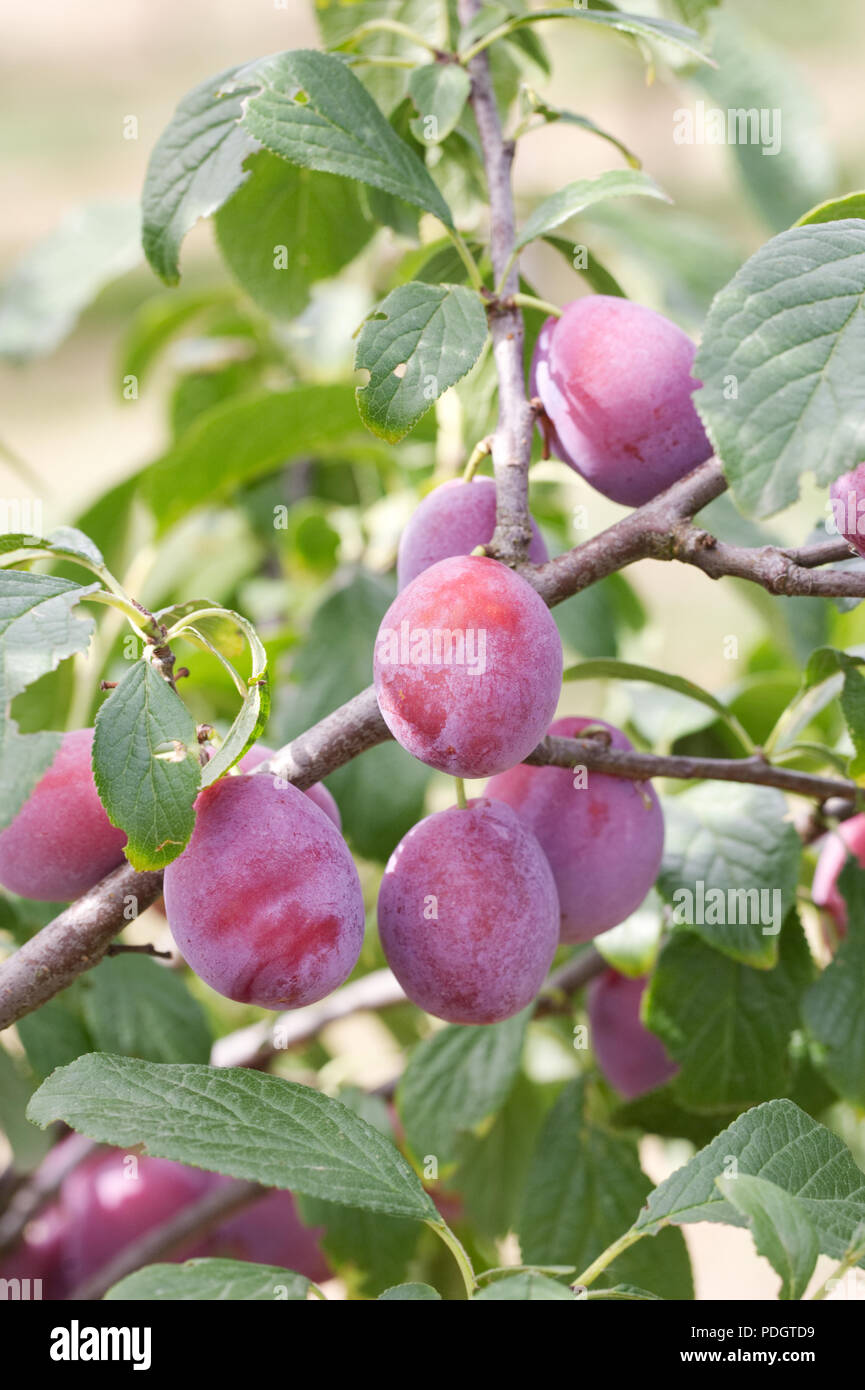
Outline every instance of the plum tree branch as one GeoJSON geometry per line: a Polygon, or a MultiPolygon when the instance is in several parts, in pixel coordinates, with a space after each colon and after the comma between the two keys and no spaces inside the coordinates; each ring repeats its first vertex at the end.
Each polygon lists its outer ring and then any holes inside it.
{"type": "MultiPolygon", "coordinates": [[[[755,582],[775,593],[865,597],[865,569],[816,570],[851,554],[846,542],[834,541],[792,550],[769,547],[748,549],[721,542],[692,526],[690,519],[727,488],[719,462],[711,459],[651,501],[589,540],[540,567],[523,564],[518,568],[551,607],[639,559],[679,560],[702,569],[714,579],[728,574],[755,582]]],[[[161,892],[161,872],[140,873],[124,864],[32,937],[0,967],[0,1031],[44,1003],[101,960],[115,936],[131,918],[154,902],[161,892]]],[[[626,760],[607,749],[587,749],[584,743],[563,755],[571,767],[577,762],[612,776],[698,778],[768,785],[822,801],[835,795],[849,801],[860,798],[855,783],[776,767],[760,759],[681,759],[633,752],[626,760]]],[[[304,790],[366,750],[391,738],[379,711],[373,688],[369,687],[287,745],[256,771],[270,771],[304,790]]],[[[552,762],[547,740],[527,761],[552,762]]]]}
{"type": "MultiPolygon", "coordinates": [[[[526,557],[532,536],[528,504],[528,476],[535,416],[526,394],[523,358],[524,328],[521,310],[511,297],[518,289],[518,269],[514,254],[516,228],[511,176],[515,145],[504,138],[491,77],[488,55],[484,50],[467,64],[471,80],[470,103],[478,130],[489,195],[490,219],[490,255],[498,296],[489,305],[490,330],[498,380],[499,417],[491,448],[497,495],[496,527],[488,550],[505,563],[517,563],[526,557]]],[[[466,27],[480,10],[481,0],[458,0],[459,20],[466,27]]]]}

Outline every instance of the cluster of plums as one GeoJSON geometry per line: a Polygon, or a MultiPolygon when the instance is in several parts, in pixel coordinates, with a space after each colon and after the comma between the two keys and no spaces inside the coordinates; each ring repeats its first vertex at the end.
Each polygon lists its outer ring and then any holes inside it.
{"type": "MultiPolygon", "coordinates": [[[[0,1267],[0,1278],[41,1279],[44,1299],[64,1300],[106,1268],[119,1253],[231,1179],[165,1159],[127,1155],[118,1149],[99,1150],[73,1167],[62,1180],[55,1200],[28,1226],[21,1242],[0,1267]]],[[[321,1231],[302,1224],[292,1193],[274,1189],[165,1258],[176,1262],[203,1256],[229,1258],[290,1269],[318,1282],[329,1277],[329,1269],[320,1248],[321,1231]]],[[[74,1136],[59,1142],[44,1161],[38,1178],[51,1186],[71,1157],[67,1146],[79,1142],[74,1136]]]]}
{"type": "MultiPolygon", "coordinates": [[[[425,818],[406,835],[386,865],[377,915],[385,955],[408,996],[428,1012],[454,1023],[488,1024],[516,1014],[536,996],[560,942],[584,942],[621,922],[643,900],[659,869],[663,839],[662,813],[652,786],[593,773],[578,787],[570,770],[520,765],[547,733],[576,736],[589,721],[574,718],[553,722],[561,688],[563,648],[552,615],[533,587],[512,569],[475,551],[490,541],[495,526],[496,489],[490,478],[443,484],[425,499],[404,531],[398,555],[399,592],[382,623],[376,644],[373,679],[382,716],[399,744],[425,764],[462,779],[491,778],[483,798],[425,818]]],[[[200,792],[191,842],[164,873],[165,910],[178,947],[190,966],[215,989],[230,998],[277,1010],[302,1007],[323,997],[347,979],[360,953],[365,916],[358,874],[340,830],[339,811],[324,787],[300,791],[253,769],[269,752],[258,746],[233,773],[200,792]]],[[[546,324],[535,349],[531,389],[543,403],[542,425],[553,450],[608,497],[639,504],[703,461],[711,450],[692,403],[694,346],[668,319],[628,301],[596,295],[572,304],[546,324]]],[[[89,770],[92,730],[66,734],[53,764],[0,840],[0,883],[25,896],[58,901],[79,896],[123,860],[124,835],[108,823],[89,770]]],[[[529,558],[542,563],[548,555],[536,526],[529,558]]],[[[630,747],[620,731],[604,726],[612,747],[630,747]]]]}

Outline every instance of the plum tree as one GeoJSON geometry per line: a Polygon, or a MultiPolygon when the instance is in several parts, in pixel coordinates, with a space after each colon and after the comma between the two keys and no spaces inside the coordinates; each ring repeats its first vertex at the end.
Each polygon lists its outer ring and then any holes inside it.
{"type": "Polygon", "coordinates": [[[845,902],[838,888],[838,879],[848,855],[853,855],[861,868],[865,868],[865,814],[858,814],[841,823],[836,831],[826,837],[819,856],[813,879],[812,896],[814,903],[828,914],[838,931],[842,933],[847,929],[847,910],[845,902]]]}
{"type": "Polygon", "coordinates": [[[532,370],[532,390],[540,398],[551,426],[548,445],[606,497],[629,506],[640,506],[711,456],[712,448],[692,401],[692,393],[701,385],[691,377],[695,345],[677,325],[650,308],[617,297],[594,295],[569,303],[558,320],[548,321],[536,344],[532,370]]]}
{"type": "Polygon", "coordinates": [[[65,733],[56,756],[10,824],[0,834],[0,885],[22,896],[43,901],[63,901],[77,898],[124,861],[125,833],[112,825],[97,793],[91,768],[92,728],[65,733]]]}
{"type": "MultiPolygon", "coordinates": [[[[496,487],[493,479],[482,477],[467,483],[459,479],[448,481],[430,492],[414,512],[403,532],[399,544],[397,562],[398,587],[403,590],[419,573],[443,559],[460,555],[469,555],[477,546],[488,544],[494,532],[496,516],[496,487]]],[[[532,537],[528,557],[533,563],[542,564],[549,558],[547,549],[536,523],[532,520],[532,537]]]]}
{"type": "Polygon", "coordinates": [[[630,1099],[661,1086],[675,1075],[678,1068],[668,1056],[660,1039],[646,1028],[640,1017],[641,1001],[648,982],[646,978],[630,978],[609,967],[592,982],[588,990],[587,1001],[591,1045],[600,1070],[614,1088],[630,1099]]]}
{"type": "MultiPolygon", "coordinates": [[[[561,937],[564,942],[583,942],[619,924],[642,902],[658,875],[663,851],[664,827],[661,807],[652,785],[592,772],[582,779],[567,769],[521,765],[491,779],[485,794],[510,805],[530,827],[547,856],[556,882],[561,910],[561,937]]],[[[608,730],[611,748],[630,749],[631,743],[620,730],[599,720],[567,716],[550,725],[549,734],[575,738],[590,724],[608,730]]]]}
{"type": "Polygon", "coordinates": [[[537,745],[555,711],[561,685],[562,646],[554,620],[540,596],[515,572],[491,558],[449,557],[424,571],[396,597],[383,620],[377,636],[374,661],[375,689],[383,718],[398,742],[422,762],[458,777],[481,777],[500,772],[520,761],[537,745]]]}
{"type": "Polygon", "coordinates": [[[860,555],[865,556],[865,463],[860,463],[856,468],[836,479],[830,487],[830,498],[832,506],[833,518],[836,528],[860,555]]]}
{"type": "Polygon", "coordinates": [[[383,949],[393,972],[415,1004],[435,1016],[454,1023],[488,1024],[513,1016],[536,997],[557,947],[559,910],[552,873],[539,844],[518,816],[503,804],[480,798],[463,809],[456,807],[430,815],[415,826],[397,846],[384,872],[378,902],[378,921],[383,949]]]}
{"type": "MultiPolygon", "coordinates": [[[[328,789],[323,784],[317,783],[305,790],[305,794],[331,819],[337,829],[341,831],[341,817],[337,803],[328,789]]],[[[275,750],[259,742],[239,760],[238,767],[241,772],[246,773],[251,772],[264,761],[273,756],[275,750]]]]}
{"type": "Polygon", "coordinates": [[[166,870],[164,884],[166,914],[178,948],[192,969],[217,991],[230,998],[272,1009],[296,1008],[317,1001],[345,981],[357,961],[363,937],[364,907],[357,871],[345,842],[323,810],[293,786],[277,787],[270,777],[241,774],[220,780],[204,790],[197,799],[195,829],[186,850],[166,870]]]}
{"type": "MultiPolygon", "coordinates": [[[[63,1299],[99,1272],[124,1249],[231,1179],[169,1160],[146,1156],[133,1159],[119,1149],[101,1150],[85,1159],[62,1180],[57,1198],[27,1229],[19,1248],[2,1264],[2,1277],[41,1278],[46,1299],[63,1299]]],[[[230,1258],[285,1267],[316,1281],[327,1278],[330,1272],[319,1243],[324,1230],[303,1225],[292,1193],[275,1189],[222,1221],[201,1236],[193,1238],[163,1258],[178,1261],[205,1256],[230,1258]]]]}

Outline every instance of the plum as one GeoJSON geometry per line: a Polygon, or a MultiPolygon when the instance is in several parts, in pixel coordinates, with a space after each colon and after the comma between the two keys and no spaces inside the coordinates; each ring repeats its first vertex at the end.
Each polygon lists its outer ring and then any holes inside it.
{"type": "MultiPolygon", "coordinates": [[[[398,587],[402,589],[423,571],[442,559],[469,554],[478,546],[487,544],[494,533],[496,515],[496,487],[492,478],[480,477],[466,483],[459,479],[444,483],[428,494],[412,515],[400,539],[397,561],[398,587]]],[[[548,560],[548,551],[536,524],[532,519],[532,538],[527,558],[532,562],[540,565],[548,560]]]]}
{"type": "MultiPolygon", "coordinates": [[[[337,803],[328,789],[322,783],[316,783],[305,790],[305,795],[323,810],[335,825],[341,831],[341,817],[337,803]]],[[[242,773],[252,772],[259,764],[272,756],[275,750],[262,744],[258,743],[241,758],[237,766],[242,773]]]]}
{"type": "MultiPolygon", "coordinates": [[[[664,820],[656,793],[650,784],[588,771],[585,786],[577,786],[571,769],[522,765],[491,779],[485,794],[514,808],[537,837],[552,868],[561,907],[561,941],[581,943],[619,924],[640,905],[657,877],[663,852],[664,820]]],[[[621,731],[599,720],[569,717],[558,720],[549,727],[549,734],[574,738],[588,725],[599,726],[609,731],[611,747],[629,749],[631,744],[621,731]]]]}
{"type": "Polygon", "coordinates": [[[693,404],[692,393],[702,385],[691,376],[695,345],[678,326],[652,309],[618,297],[593,295],[568,303],[558,321],[547,322],[536,344],[531,375],[532,389],[542,401],[549,422],[548,443],[560,457],[609,499],[630,506],[642,505],[710,457],[713,449],[693,404]]]}
{"type": "Polygon", "coordinates": [[[537,995],[552,961],[558,941],[559,909],[551,870],[538,842],[517,815],[503,804],[479,798],[464,809],[457,807],[435,813],[418,823],[400,842],[387,865],[379,892],[378,919],[382,945],[390,966],[409,998],[426,1012],[455,1024],[489,1024],[515,1015],[537,995]]]}
{"type": "Polygon", "coordinates": [[[165,912],[179,950],[194,972],[225,997],[271,1009],[297,1008],[321,999],[346,980],[357,960],[362,943],[365,913],[358,874],[346,844],[328,816],[311,799],[292,786],[279,787],[265,775],[226,776],[205,789],[196,800],[196,825],[186,850],[164,871],[165,912]]]}
{"type": "Polygon", "coordinates": [[[496,560],[473,556],[445,558],[421,573],[397,597],[383,619],[376,641],[374,665],[375,688],[382,716],[399,744],[422,762],[454,776],[473,778],[495,774],[521,761],[537,745],[555,711],[562,679],[562,646],[554,620],[543,601],[525,580],[496,560]]]}
{"type": "Polygon", "coordinates": [[[592,982],[588,990],[587,1003],[591,1044],[600,1070],[614,1088],[630,1099],[663,1085],[677,1073],[678,1067],[668,1056],[660,1039],[646,1028],[640,1017],[641,1001],[648,982],[646,978],[630,978],[609,967],[592,982]]]}
{"type": "Polygon", "coordinates": [[[841,935],[846,931],[847,919],[847,906],[838,888],[838,879],[848,856],[852,854],[861,868],[865,869],[865,814],[858,814],[840,824],[837,831],[827,836],[821,849],[813,879],[812,896],[814,903],[828,913],[841,935]]]}
{"type": "Polygon", "coordinates": [[[66,901],[79,897],[124,861],[125,833],[112,825],[98,795],[91,768],[92,728],[65,733],[56,756],[10,824],[0,834],[0,885],[24,897],[44,901],[66,901]]]}
{"type": "Polygon", "coordinates": [[[836,479],[830,487],[833,517],[837,530],[861,556],[865,556],[865,463],[860,463],[854,470],[836,479]]]}

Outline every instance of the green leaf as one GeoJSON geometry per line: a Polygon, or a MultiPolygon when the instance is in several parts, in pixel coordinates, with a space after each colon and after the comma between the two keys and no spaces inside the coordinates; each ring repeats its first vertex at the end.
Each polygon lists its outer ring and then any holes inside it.
{"type": "Polygon", "coordinates": [[[307,1278],[284,1268],[229,1259],[206,1258],[190,1260],[183,1264],[155,1264],[144,1267],[125,1277],[104,1295],[105,1301],[305,1301],[310,1285],[307,1278]]]}
{"type": "MultiPolygon", "coordinates": [[[[579,19],[612,28],[631,37],[669,44],[702,62],[711,64],[712,60],[707,57],[700,36],[692,30],[672,21],[622,13],[617,10],[576,9],[563,6],[559,8],[548,8],[531,11],[508,22],[512,28],[552,19],[579,19]]],[[[469,46],[464,33],[460,38],[460,48],[463,52],[469,46]]]]}
{"type": "Polygon", "coordinates": [[[471,80],[466,69],[455,64],[432,63],[414,69],[409,76],[409,93],[419,114],[417,120],[412,122],[412,130],[419,141],[437,144],[444,140],[456,126],[460,119],[470,92],[471,80]]]}
{"type": "Polygon", "coordinates": [[[821,1065],[831,1083],[842,1097],[858,1107],[865,1107],[865,930],[865,875],[849,857],[839,877],[839,886],[848,908],[847,930],[833,958],[807,992],[803,1001],[803,1021],[820,1048],[821,1065]]]}
{"type": "Polygon", "coordinates": [[[43,1126],[59,1119],[93,1139],[123,1147],[143,1144],[149,1154],[352,1206],[439,1224],[436,1208],[391,1141],[341,1103],[311,1089],[283,1079],[240,1068],[215,1069],[204,1064],[167,1065],[95,1053],[53,1073],[31,1100],[27,1117],[43,1126]]]}
{"type": "Polygon", "coordinates": [[[50,1147],[51,1138],[41,1133],[26,1117],[26,1108],[33,1092],[33,1083],[25,1075],[18,1062],[0,1045],[0,1128],[12,1151],[12,1168],[17,1173],[26,1173],[36,1166],[50,1147]]]}
{"type": "Polygon", "coordinates": [[[275,318],[292,318],[301,312],[309,301],[311,285],[334,276],[358,254],[373,234],[373,224],[365,218],[356,186],[343,179],[294,166],[264,150],[249,160],[250,177],[217,213],[215,224],[218,245],[229,269],[249,296],[275,318]]]}
{"type": "Polygon", "coordinates": [[[61,661],[75,653],[87,651],[94,629],[94,621],[72,611],[81,600],[98,589],[98,584],[83,586],[58,577],[20,571],[0,571],[0,706],[4,705],[44,674],[55,669],[61,661]]]}
{"type": "Polygon", "coordinates": [[[544,1275],[533,1273],[522,1273],[488,1283],[473,1295],[473,1301],[553,1301],[557,1300],[574,1301],[574,1294],[568,1287],[544,1275]]]}
{"type": "Polygon", "coordinates": [[[415,1047],[397,1090],[397,1104],[409,1147],[419,1161],[434,1155],[441,1167],[456,1159],[459,1136],[474,1129],[503,1104],[514,1083],[519,1066],[530,1011],[524,1011],[510,1020],[483,1028],[449,1025],[415,1047]]]}
{"type": "Polygon", "coordinates": [[[767,43],[754,28],[739,23],[729,12],[718,15],[714,28],[712,51],[717,67],[700,69],[694,76],[711,101],[710,110],[720,110],[728,144],[748,197],[773,232],[787,227],[806,209],[837,187],[832,149],[824,133],[826,124],[809,88],[808,77],[791,62],[784,51],[767,43]],[[745,116],[744,130],[738,122],[730,139],[729,124],[731,111],[734,117],[745,116]],[[758,130],[749,123],[754,119],[770,123],[758,130]]]}
{"type": "Polygon", "coordinates": [[[784,1093],[790,1078],[790,1038],[799,1018],[799,1001],[803,984],[800,959],[805,948],[795,922],[785,931],[779,964],[773,969],[755,969],[710,949],[689,932],[675,932],[662,951],[646,997],[646,1023],[682,1068],[672,1084],[672,1092],[684,1108],[697,1112],[739,1108],[784,1093]]]}
{"type": "Polygon", "coordinates": [[[71,210],[56,229],[33,246],[11,272],[0,292],[0,357],[22,362],[52,352],[74,327],[81,312],[106,284],[134,268],[141,260],[139,208],[135,202],[94,202],[71,210]]]}
{"type": "Polygon", "coordinates": [[[80,990],[73,986],[42,1005],[39,1009],[19,1020],[16,1026],[19,1037],[35,1074],[42,1080],[57,1067],[67,1065],[83,1054],[93,1050],[93,1040],[88,1031],[81,1010],[80,990]]]}
{"type": "Polygon", "coordinates": [[[199,417],[167,453],[140,474],[140,488],[153,507],[163,531],[196,507],[210,506],[228,496],[240,485],[262,477],[280,465],[308,455],[354,457],[358,452],[350,436],[362,437],[366,458],[374,451],[366,433],[359,429],[351,387],[341,384],[305,385],[281,392],[254,391],[215,406],[199,417]]]}
{"type": "Polygon", "coordinates": [[[412,281],[391,292],[364,323],[358,339],[355,367],[370,371],[369,382],[357,389],[357,401],[363,423],[375,434],[391,443],[400,440],[443,393],[468,373],[479,356],[487,337],[487,320],[483,305],[476,291],[460,285],[433,285],[412,281]]]}
{"type": "Polygon", "coordinates": [[[738,1111],[738,1107],[728,1110],[701,1114],[685,1109],[679,1101],[673,1085],[668,1084],[618,1106],[609,1118],[615,1128],[629,1129],[668,1138],[685,1138],[699,1148],[710,1142],[717,1132],[728,1123],[738,1111]]]}
{"type": "Polygon", "coordinates": [[[742,784],[700,783],[664,800],[665,836],[664,858],[657,886],[663,897],[674,906],[673,922],[700,936],[706,943],[734,959],[759,968],[770,968],[777,959],[780,926],[794,904],[802,842],[787,817],[787,805],[783,793],[772,788],[742,784]]]}
{"type": "Polygon", "coordinates": [[[608,1289],[591,1288],[586,1290],[586,1298],[590,1300],[623,1301],[660,1301],[658,1295],[654,1294],[630,1284],[621,1284],[608,1289]]]}
{"type": "Polygon", "coordinates": [[[664,1223],[685,1224],[695,1221],[715,1221],[738,1226],[747,1225],[746,1218],[719,1193],[715,1179],[736,1173],[763,1178],[799,1198],[816,1231],[821,1253],[837,1259],[843,1258],[854,1232],[865,1216],[865,1178],[842,1140],[787,1099],[776,1099],[747,1111],[652,1192],[634,1227],[653,1235],[664,1223]]]}
{"type": "Polygon", "coordinates": [[[171,121],[156,144],[148,166],[142,196],[142,239],[146,257],[154,270],[166,283],[175,284],[179,278],[179,252],[185,235],[201,217],[209,216],[222,206],[248,176],[243,166],[248,155],[259,148],[256,140],[239,123],[243,110],[243,98],[257,89],[251,79],[245,85],[238,80],[243,68],[233,67],[205,80],[182,99],[171,121]]]}
{"type": "MultiPolygon", "coordinates": [[[[518,1228],[522,1258],[530,1264],[571,1265],[582,1271],[634,1222],[652,1185],[641,1170],[635,1144],[590,1122],[584,1114],[585,1085],[579,1078],[563,1088],[541,1132],[526,1187],[518,1228]]],[[[633,1282],[641,1286],[652,1283],[654,1292],[673,1299],[693,1297],[687,1253],[682,1239],[666,1240],[663,1249],[655,1247],[649,1260],[638,1245],[623,1253],[610,1265],[610,1283],[633,1282]]]]}
{"type": "Polygon", "coordinates": [[[22,559],[37,558],[42,555],[82,561],[90,568],[102,568],[105,560],[98,548],[90,538],[75,527],[67,526],[56,529],[48,538],[32,536],[22,533],[6,533],[0,536],[0,565],[16,564],[22,559]]]}
{"type": "Polygon", "coordinates": [[[395,196],[432,214],[450,228],[454,225],[449,208],[419,157],[401,140],[364,87],[340,58],[311,50],[293,50],[260,60],[238,74],[235,85],[246,95],[241,125],[267,148],[293,164],[354,179],[395,196]],[[257,90],[249,95],[249,83],[257,90]]]}
{"type": "Polygon", "coordinates": [[[712,694],[686,678],[645,666],[618,660],[604,658],[584,661],[565,670],[562,681],[578,680],[615,679],[646,682],[672,690],[710,708],[723,719],[746,749],[750,748],[750,741],[728,708],[712,694]]]}
{"type": "Polygon", "coordinates": [[[420,1283],[405,1283],[386,1290],[378,1296],[378,1301],[424,1301],[441,1300],[441,1295],[428,1284],[420,1283]]]}
{"type": "Polygon", "coordinates": [[[480,1133],[463,1134],[458,1146],[459,1163],[452,1180],[452,1188],[462,1198],[467,1218],[479,1233],[490,1238],[503,1237],[514,1229],[533,1151],[544,1115],[544,1099],[540,1089],[520,1072],[505,1102],[496,1112],[489,1127],[482,1125],[480,1133]]]}
{"type": "Polygon", "coordinates": [[[723,1198],[746,1217],[751,1228],[757,1253],[767,1258],[782,1280],[779,1296],[780,1300],[798,1300],[803,1297],[817,1261],[818,1251],[817,1234],[806,1209],[797,1197],[776,1184],[759,1177],[742,1174],[735,1177],[718,1177],[715,1182],[723,1198]]]}
{"type": "Polygon", "coordinates": [[[52,762],[61,745],[62,735],[49,732],[22,735],[13,720],[4,717],[0,722],[0,829],[10,824],[52,762]]]}
{"type": "MultiPolygon", "coordinates": [[[[307,729],[367,686],[377,632],[393,596],[392,585],[380,577],[362,571],[344,577],[337,588],[325,598],[314,613],[307,639],[297,653],[292,668],[292,683],[284,685],[268,730],[280,745],[307,729]],[[334,662],[334,651],[339,650],[340,659],[334,662]]],[[[390,742],[365,752],[327,779],[340,807],[344,834],[359,855],[384,862],[402,837],[421,818],[431,771],[416,760],[407,758],[397,745],[390,742]]]]}
{"type": "Polygon", "coordinates": [[[837,198],[833,198],[823,201],[798,218],[794,225],[800,226],[824,223],[855,218],[865,220],[865,191],[859,191],[837,198]]]}
{"type": "Polygon", "coordinates": [[[212,1034],[202,1007],[190,993],[183,978],[169,969],[142,955],[122,954],[104,961],[81,980],[83,1013],[92,1040],[90,1049],[158,1062],[207,1061],[210,1055],[212,1034]]]}
{"type": "Polygon", "coordinates": [[[172,861],[183,849],[191,835],[195,819],[193,805],[201,780],[195,722],[181,700],[150,663],[142,658],[135,663],[97,712],[92,754],[94,777],[99,795],[112,823],[127,832],[126,856],[135,869],[160,869],[172,861]]]}
{"type": "Polygon", "coordinates": [[[122,341],[116,376],[121,387],[126,377],[134,377],[140,386],[162,351],[181,330],[208,311],[229,307],[236,298],[234,291],[219,287],[202,291],[190,291],[174,290],[146,299],[134,315],[122,341]]]}
{"type": "Polygon", "coordinates": [[[541,99],[531,89],[524,89],[524,94],[529,114],[537,114],[547,123],[562,122],[579,128],[599,137],[614,146],[622,154],[631,169],[640,169],[641,161],[623,142],[585,115],[577,114],[552,105],[541,99]]]}
{"type": "Polygon", "coordinates": [[[865,336],[865,222],[849,219],[820,225],[797,227],[776,236],[750,258],[712,304],[693,372],[704,384],[693,397],[741,511],[763,517],[783,509],[798,498],[801,475],[813,472],[818,484],[826,484],[860,462],[865,439],[858,378],[865,336]]]}
{"type": "MultiPolygon", "coordinates": [[[[627,294],[618,281],[593,253],[587,249],[585,268],[575,263],[575,254],[577,249],[572,241],[561,237],[549,235],[542,238],[545,242],[559,252],[576,272],[581,275],[596,293],[619,297],[628,298],[627,294]]],[[[582,593],[588,593],[591,589],[585,589],[582,593]]]]}
{"type": "Polygon", "coordinates": [[[607,171],[595,178],[577,180],[546,199],[533,211],[519,233],[516,242],[517,250],[548,233],[591,205],[611,198],[638,194],[671,201],[650,176],[637,169],[607,171]]]}
{"type": "Polygon", "coordinates": [[[662,905],[655,891],[651,890],[642,904],[625,921],[595,938],[594,946],[609,964],[621,973],[637,979],[650,973],[656,961],[663,931],[662,905]]]}

